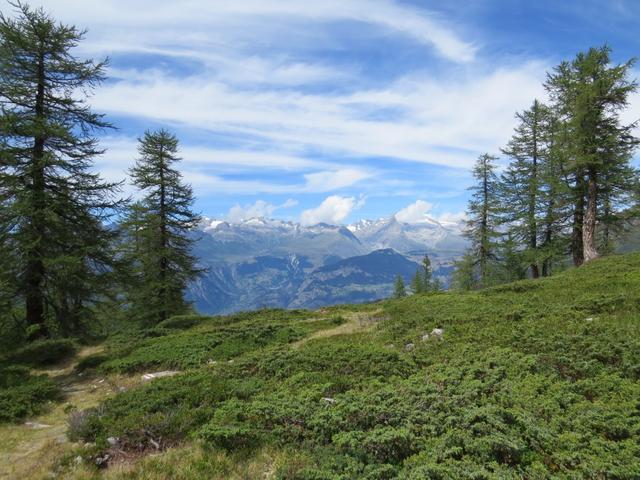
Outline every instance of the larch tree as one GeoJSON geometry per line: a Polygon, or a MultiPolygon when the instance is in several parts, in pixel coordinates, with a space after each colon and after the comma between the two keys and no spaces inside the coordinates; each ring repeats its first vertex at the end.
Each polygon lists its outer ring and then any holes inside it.
{"type": "Polygon", "coordinates": [[[424,276],[419,267],[411,281],[410,287],[413,294],[424,293],[424,276]]]}
{"type": "Polygon", "coordinates": [[[433,291],[434,289],[433,272],[432,274],[431,262],[428,256],[429,255],[425,255],[422,261],[423,279],[422,283],[423,291],[428,292],[433,291]]]}
{"type": "Polygon", "coordinates": [[[544,184],[542,175],[548,152],[550,111],[536,99],[530,109],[516,115],[518,122],[513,135],[506,147],[501,151],[512,160],[501,178],[504,221],[507,225],[512,241],[522,246],[522,257],[527,261],[532,278],[538,278],[540,274],[540,256],[541,233],[544,223],[541,210],[544,184]]]}
{"type": "Polygon", "coordinates": [[[398,275],[395,280],[394,285],[394,298],[398,299],[401,298],[406,297],[407,294],[405,284],[403,279],[401,275],[398,275]]]}
{"type": "Polygon", "coordinates": [[[155,132],[147,131],[139,142],[139,157],[130,172],[133,184],[142,191],[142,199],[131,208],[128,220],[128,238],[133,239],[135,274],[138,281],[132,299],[134,309],[149,323],[157,323],[172,315],[183,313],[187,307],[183,293],[189,282],[197,277],[200,271],[196,266],[196,260],[191,251],[195,238],[190,234],[200,221],[200,217],[192,211],[193,199],[192,187],[182,181],[182,176],[175,166],[180,160],[178,156],[178,139],[172,134],[163,129],[155,132]]]}
{"type": "Polygon", "coordinates": [[[21,3],[12,3],[17,15],[13,18],[0,14],[0,188],[3,205],[0,228],[6,236],[4,243],[18,261],[11,284],[15,287],[15,295],[23,304],[26,324],[43,336],[48,334],[48,325],[65,333],[88,315],[87,309],[99,299],[104,276],[110,272],[110,245],[113,239],[113,231],[105,227],[117,207],[114,197],[118,185],[102,181],[92,170],[93,160],[101,153],[95,133],[110,126],[87,105],[86,97],[103,79],[105,63],[78,59],[72,53],[85,34],[75,27],[59,24],[41,9],[34,10],[21,3]]]}
{"type": "Polygon", "coordinates": [[[539,247],[541,263],[541,274],[546,277],[551,275],[556,266],[563,263],[567,254],[573,251],[571,245],[575,237],[572,231],[575,224],[575,193],[573,189],[573,175],[564,167],[567,163],[565,144],[567,135],[566,125],[559,121],[552,112],[549,120],[548,143],[547,154],[541,168],[540,175],[542,186],[539,197],[541,208],[541,239],[539,247]]]}
{"type": "Polygon", "coordinates": [[[476,183],[470,189],[472,193],[468,208],[468,215],[467,226],[464,234],[471,242],[471,249],[470,253],[474,264],[479,270],[479,284],[481,288],[488,285],[491,274],[490,270],[491,264],[497,258],[496,251],[496,240],[500,235],[497,229],[500,223],[499,192],[499,182],[496,172],[495,157],[488,154],[483,154],[478,158],[472,172],[476,183]]]}
{"type": "Polygon", "coordinates": [[[456,290],[464,291],[475,290],[478,286],[478,282],[475,258],[468,252],[463,255],[463,257],[454,262],[454,269],[451,280],[451,287],[456,290]]]}
{"type": "Polygon", "coordinates": [[[628,176],[614,174],[628,169],[631,156],[637,144],[637,140],[632,133],[635,124],[622,124],[619,113],[628,105],[629,95],[635,91],[637,84],[629,78],[633,61],[612,66],[608,45],[579,53],[573,61],[560,63],[548,77],[545,86],[551,97],[555,112],[566,126],[568,133],[564,146],[568,163],[565,167],[572,173],[573,186],[575,198],[572,248],[576,265],[598,258],[598,221],[602,218],[603,198],[610,207],[614,196],[632,189],[628,176]]]}

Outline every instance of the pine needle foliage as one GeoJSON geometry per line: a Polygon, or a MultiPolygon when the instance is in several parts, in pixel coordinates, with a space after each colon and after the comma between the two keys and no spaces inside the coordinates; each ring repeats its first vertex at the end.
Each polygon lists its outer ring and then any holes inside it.
{"type": "Polygon", "coordinates": [[[183,293],[189,282],[195,279],[201,271],[196,266],[196,259],[190,251],[195,240],[193,232],[201,218],[192,211],[193,195],[191,186],[185,183],[176,167],[179,161],[177,137],[162,128],[157,131],[147,131],[139,141],[139,157],[130,171],[132,182],[142,193],[142,199],[131,206],[128,217],[124,224],[127,235],[129,247],[127,255],[133,267],[134,283],[130,297],[132,312],[146,323],[159,323],[171,316],[185,313],[188,308],[183,293]]]}
{"type": "Polygon", "coordinates": [[[115,232],[105,227],[118,207],[115,195],[118,185],[103,181],[92,169],[94,159],[103,153],[95,134],[111,126],[87,104],[87,95],[104,80],[105,62],[78,59],[73,53],[85,34],[73,26],[58,24],[41,9],[33,9],[17,1],[11,4],[16,10],[15,18],[0,13],[0,198],[2,202],[0,213],[0,235],[4,250],[14,260],[11,297],[23,305],[26,323],[43,336],[57,331],[66,334],[76,331],[91,318],[91,306],[104,295],[114,260],[110,247],[115,232]]]}

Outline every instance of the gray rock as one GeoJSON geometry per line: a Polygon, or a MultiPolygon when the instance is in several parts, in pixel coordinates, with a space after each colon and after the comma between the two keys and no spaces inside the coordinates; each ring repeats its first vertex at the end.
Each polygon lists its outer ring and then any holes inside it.
{"type": "Polygon", "coordinates": [[[409,343],[405,345],[405,349],[406,351],[410,351],[414,349],[415,348],[415,344],[413,343],[409,343]]]}
{"type": "Polygon", "coordinates": [[[427,335],[426,332],[421,338],[422,341],[425,342],[423,341],[428,341],[430,337],[428,333],[427,335]]]}
{"type": "Polygon", "coordinates": [[[431,333],[431,336],[439,340],[443,340],[444,329],[440,328],[434,328],[431,333]]]}
{"type": "Polygon", "coordinates": [[[159,378],[167,377],[176,375],[181,372],[177,371],[160,371],[162,372],[149,373],[145,374],[141,377],[143,381],[149,381],[154,379],[159,378]]]}
{"type": "Polygon", "coordinates": [[[34,429],[41,429],[48,428],[51,426],[49,425],[36,422],[25,422],[24,426],[34,429]]]}
{"type": "Polygon", "coordinates": [[[107,443],[112,447],[117,447],[119,444],[119,439],[116,437],[108,437],[107,439],[107,443]]]}
{"type": "Polygon", "coordinates": [[[335,404],[336,402],[336,400],[332,398],[328,397],[323,397],[322,400],[323,401],[329,404],[335,404]]]}

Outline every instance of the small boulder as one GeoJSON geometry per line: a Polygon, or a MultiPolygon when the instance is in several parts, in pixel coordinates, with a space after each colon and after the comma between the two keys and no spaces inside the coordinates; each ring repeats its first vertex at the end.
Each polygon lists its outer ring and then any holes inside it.
{"type": "Polygon", "coordinates": [[[328,404],[335,404],[336,402],[337,401],[333,398],[327,397],[323,397],[322,400],[328,404]]]}
{"type": "Polygon", "coordinates": [[[106,467],[107,464],[110,457],[109,453],[102,456],[98,456],[95,458],[95,462],[96,466],[101,467],[106,467]]]}
{"type": "Polygon", "coordinates": [[[425,333],[426,334],[422,335],[421,339],[423,342],[428,341],[430,337],[429,334],[425,333]]]}
{"type": "Polygon", "coordinates": [[[411,351],[415,348],[415,344],[413,343],[409,343],[405,345],[405,350],[407,351],[411,351]]]}
{"type": "Polygon", "coordinates": [[[440,328],[434,328],[431,333],[430,335],[434,338],[438,339],[439,340],[443,340],[444,329],[440,328]]]}
{"type": "Polygon", "coordinates": [[[106,440],[110,447],[111,447],[115,448],[119,446],[119,439],[116,437],[108,437],[107,440],[106,440]]]}

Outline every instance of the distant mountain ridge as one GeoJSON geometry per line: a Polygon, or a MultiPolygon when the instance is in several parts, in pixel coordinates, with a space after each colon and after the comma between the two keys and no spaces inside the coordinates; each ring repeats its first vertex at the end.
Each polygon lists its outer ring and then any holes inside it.
{"type": "Polygon", "coordinates": [[[424,254],[429,254],[432,260],[434,273],[447,285],[452,263],[464,250],[466,243],[459,233],[459,225],[447,226],[430,219],[411,224],[400,222],[394,217],[372,221],[365,220],[346,226],[331,225],[322,223],[310,226],[275,219],[253,218],[236,223],[205,218],[196,236],[195,253],[201,265],[207,268],[207,273],[190,286],[188,296],[202,313],[226,313],[263,307],[312,308],[338,303],[358,303],[376,300],[391,295],[394,278],[399,274],[408,282],[418,267],[418,263],[424,254]]]}

